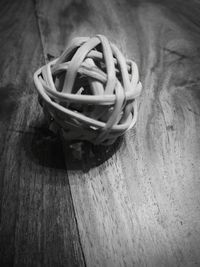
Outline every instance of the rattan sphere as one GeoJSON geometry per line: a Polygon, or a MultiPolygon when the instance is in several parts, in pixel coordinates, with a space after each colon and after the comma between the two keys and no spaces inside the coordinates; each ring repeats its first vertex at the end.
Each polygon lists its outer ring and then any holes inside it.
{"type": "Polygon", "coordinates": [[[87,140],[94,144],[101,144],[108,145],[113,143],[117,138],[134,125],[137,119],[137,104],[136,99],[139,95],[142,87],[139,78],[138,69],[135,62],[125,58],[118,48],[103,35],[98,35],[91,38],[80,37],[73,39],[65,51],[57,58],[43,66],[34,73],[34,80],[45,114],[51,118],[50,122],[58,125],[66,140],[87,140]]]}

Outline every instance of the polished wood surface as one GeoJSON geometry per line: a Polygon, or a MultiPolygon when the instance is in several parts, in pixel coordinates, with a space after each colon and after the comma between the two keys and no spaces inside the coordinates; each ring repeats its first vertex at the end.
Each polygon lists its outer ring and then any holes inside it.
{"type": "Polygon", "coordinates": [[[0,60],[0,97],[1,101],[0,112],[1,139],[0,144],[1,159],[0,164],[0,258],[1,266],[167,266],[200,266],[200,260],[200,91],[199,85],[200,75],[200,1],[157,1],[121,0],[53,1],[38,0],[34,1],[1,1],[0,34],[0,60]],[[139,117],[136,126],[114,145],[108,148],[84,143],[81,151],[79,146],[69,144],[53,135],[48,129],[38,102],[32,78],[34,71],[40,66],[60,54],[71,39],[76,36],[91,36],[98,33],[104,34],[121,49],[123,53],[136,61],[139,67],[143,89],[139,102],[139,117]]]}

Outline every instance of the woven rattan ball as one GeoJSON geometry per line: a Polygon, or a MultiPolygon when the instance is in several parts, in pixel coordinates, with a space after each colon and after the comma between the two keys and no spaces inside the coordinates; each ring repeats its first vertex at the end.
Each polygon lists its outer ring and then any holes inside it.
{"type": "Polygon", "coordinates": [[[108,41],[106,37],[98,34],[97,36],[90,38],[81,37],[73,39],[65,51],[57,58],[43,66],[34,73],[34,80],[44,111],[51,119],[50,121],[59,127],[66,140],[87,140],[94,144],[102,144],[107,145],[111,144],[121,135],[135,124],[137,117],[137,107],[136,98],[140,95],[142,85],[139,81],[138,69],[136,63],[131,60],[125,58],[116,45],[108,41]]]}

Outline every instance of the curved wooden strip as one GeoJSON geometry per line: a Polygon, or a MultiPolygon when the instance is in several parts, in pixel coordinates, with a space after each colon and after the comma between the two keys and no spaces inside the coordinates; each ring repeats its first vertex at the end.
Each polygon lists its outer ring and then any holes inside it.
{"type": "MultiPolygon", "coordinates": [[[[125,129],[129,129],[136,121],[137,113],[134,109],[138,106],[133,106],[133,102],[140,93],[141,87],[138,81],[139,77],[136,63],[126,59],[115,45],[110,43],[104,35],[98,35],[90,39],[80,38],[75,38],[61,56],[62,60],[58,58],[42,67],[34,76],[35,84],[42,98],[47,94],[49,95],[43,99],[49,103],[46,107],[52,108],[50,113],[55,120],[58,119],[57,123],[62,127],[62,120],[51,112],[58,112],[63,115],[66,114],[66,118],[63,117],[63,125],[68,118],[70,113],[73,117],[75,122],[82,127],[84,122],[87,124],[91,122],[93,127],[101,124],[102,132],[100,133],[98,128],[93,130],[96,134],[95,143],[102,143],[107,144],[107,140],[114,142],[116,138],[124,133],[124,127],[131,118],[132,123],[125,129]],[[91,55],[100,59],[98,63],[88,56],[92,50],[99,52],[91,55]],[[115,131],[115,126],[119,126],[114,139],[113,135],[109,135],[110,131],[115,131]],[[55,87],[54,80],[58,79],[58,91],[55,87]],[[64,80],[63,84],[59,81],[60,77],[64,80]],[[85,80],[85,84],[81,84],[81,79],[85,80]],[[92,108],[88,108],[85,104],[90,104],[92,108]],[[101,59],[98,53],[104,54],[101,59]],[[72,50],[74,54],[71,58],[72,50]],[[77,79],[80,79],[77,85],[77,79]],[[120,127],[123,130],[119,132],[120,127]]],[[[80,134],[75,134],[74,138],[86,140],[93,142],[95,139],[89,140],[86,132],[80,130],[80,134]]]]}

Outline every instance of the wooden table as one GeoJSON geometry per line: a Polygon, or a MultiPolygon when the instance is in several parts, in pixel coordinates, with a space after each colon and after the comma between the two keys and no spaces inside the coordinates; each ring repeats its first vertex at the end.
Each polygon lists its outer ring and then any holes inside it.
{"type": "Polygon", "coordinates": [[[0,7],[0,176],[0,266],[115,266],[159,266],[200,266],[200,1],[174,0],[163,1],[115,0],[73,0],[47,1],[43,0],[27,1],[28,0],[15,1],[1,0],[0,7]],[[76,36],[91,36],[98,33],[105,34],[129,57],[135,59],[140,69],[143,90],[139,102],[139,117],[136,127],[127,133],[124,138],[111,148],[93,147],[85,143],[82,159],[78,159],[71,148],[53,135],[47,128],[33,83],[33,73],[37,68],[60,54],[71,39],[76,36]]]}

